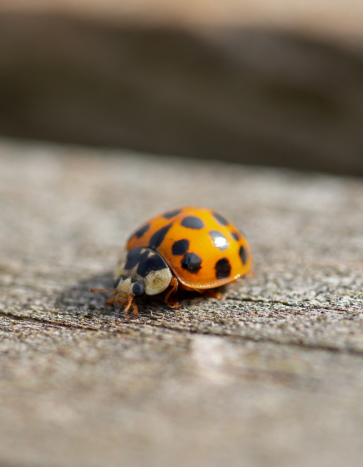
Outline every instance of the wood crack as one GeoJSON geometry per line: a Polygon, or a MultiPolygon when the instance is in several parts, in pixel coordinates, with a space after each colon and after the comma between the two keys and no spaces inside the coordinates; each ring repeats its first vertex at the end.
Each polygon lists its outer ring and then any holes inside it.
{"type": "Polygon", "coordinates": [[[99,331],[99,328],[97,328],[86,326],[82,326],[69,323],[60,322],[54,321],[49,321],[44,319],[33,317],[18,315],[14,313],[10,312],[6,312],[0,311],[0,316],[3,317],[13,319],[19,321],[26,321],[32,323],[40,324],[44,324],[48,326],[69,328],[72,329],[88,331],[99,331]]]}

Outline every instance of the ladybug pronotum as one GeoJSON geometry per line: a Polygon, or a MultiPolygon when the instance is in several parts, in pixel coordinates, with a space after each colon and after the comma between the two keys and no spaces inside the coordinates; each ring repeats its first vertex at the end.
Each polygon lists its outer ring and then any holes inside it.
{"type": "Polygon", "coordinates": [[[239,278],[251,269],[252,259],[248,242],[238,229],[219,214],[209,209],[190,207],[185,207],[164,213],[151,219],[140,226],[129,238],[125,250],[121,255],[116,268],[114,290],[94,289],[115,294],[106,304],[111,305],[116,301],[124,308],[125,314],[132,308],[133,316],[137,317],[139,312],[134,297],[145,295],[157,295],[167,290],[165,301],[169,306],[177,308],[179,306],[172,298],[178,287],[190,291],[197,291],[204,295],[222,298],[216,289],[239,278]]]}

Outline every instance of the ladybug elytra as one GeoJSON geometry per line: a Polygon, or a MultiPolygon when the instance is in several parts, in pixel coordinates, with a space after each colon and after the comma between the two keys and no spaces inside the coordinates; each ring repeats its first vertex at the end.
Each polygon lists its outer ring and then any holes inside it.
{"type": "Polygon", "coordinates": [[[238,229],[217,212],[208,209],[192,207],[185,207],[164,213],[151,219],[140,226],[129,238],[125,250],[121,255],[116,268],[114,290],[109,292],[116,294],[106,303],[111,306],[115,301],[123,307],[126,314],[131,307],[134,316],[138,317],[138,310],[134,297],[145,295],[156,295],[168,290],[165,296],[165,302],[172,307],[179,307],[172,299],[173,294],[180,288],[220,298],[217,288],[235,280],[249,271],[253,263],[248,242],[238,229]]]}

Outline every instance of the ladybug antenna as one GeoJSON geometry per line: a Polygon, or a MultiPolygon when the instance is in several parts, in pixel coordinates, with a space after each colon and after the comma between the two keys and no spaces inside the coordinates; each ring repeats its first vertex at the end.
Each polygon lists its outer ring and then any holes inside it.
{"type": "Polygon", "coordinates": [[[113,294],[117,293],[117,290],[108,290],[100,288],[93,288],[89,289],[90,292],[94,292],[99,291],[113,294]]]}

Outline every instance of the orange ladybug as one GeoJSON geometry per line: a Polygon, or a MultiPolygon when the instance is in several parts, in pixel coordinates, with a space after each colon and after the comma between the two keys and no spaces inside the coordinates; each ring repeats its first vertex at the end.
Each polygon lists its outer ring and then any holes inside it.
{"type": "MultiPolygon", "coordinates": [[[[157,216],[142,224],[129,238],[126,247],[119,260],[116,268],[114,290],[109,292],[117,294],[107,301],[108,306],[117,301],[124,309],[126,314],[131,307],[134,316],[138,317],[138,308],[134,301],[136,296],[160,294],[169,288],[165,297],[165,302],[172,307],[180,306],[171,299],[178,287],[191,291],[197,291],[205,295],[223,298],[215,289],[235,280],[249,271],[253,263],[248,242],[236,227],[215,211],[203,208],[183,207],[157,216]]],[[[91,289],[106,291],[102,289],[91,289]]]]}

